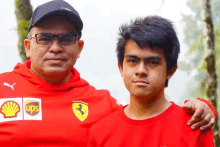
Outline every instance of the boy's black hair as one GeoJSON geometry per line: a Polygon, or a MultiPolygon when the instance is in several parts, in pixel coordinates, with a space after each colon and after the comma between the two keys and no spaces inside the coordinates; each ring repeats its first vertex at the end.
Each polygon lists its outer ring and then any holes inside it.
{"type": "MultiPolygon", "coordinates": [[[[139,47],[143,48],[148,47],[154,50],[156,48],[154,47],[162,48],[164,53],[167,65],[167,71],[170,71],[173,67],[177,66],[177,63],[178,55],[180,52],[180,45],[175,30],[171,21],[161,17],[157,16],[147,16],[149,17],[142,18],[138,18],[133,21],[132,20],[130,24],[124,24],[120,27],[119,32],[119,36],[117,44],[117,49],[116,49],[118,61],[121,65],[123,68],[123,63],[124,57],[125,47],[128,40],[133,40],[139,47]]],[[[166,81],[165,86],[166,88],[168,85],[168,81],[166,81]]]]}

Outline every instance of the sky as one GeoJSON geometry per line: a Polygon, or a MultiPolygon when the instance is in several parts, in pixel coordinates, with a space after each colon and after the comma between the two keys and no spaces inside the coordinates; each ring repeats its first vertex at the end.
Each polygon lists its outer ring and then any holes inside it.
{"type": "MultiPolygon", "coordinates": [[[[81,38],[85,43],[82,53],[75,66],[80,73],[81,77],[86,80],[97,89],[108,89],[113,97],[115,97],[120,103],[125,104],[129,103],[129,94],[124,85],[117,66],[116,49],[117,38],[120,25],[138,17],[145,17],[149,15],[157,15],[169,19],[173,22],[177,32],[181,47],[181,52],[179,56],[179,61],[183,61],[186,60],[184,56],[188,48],[183,42],[184,37],[183,30],[183,25],[181,22],[182,14],[189,14],[190,12],[186,5],[187,0],[142,0],[113,0],[109,1],[97,0],[82,0],[78,1],[74,0],[65,0],[70,4],[78,11],[82,20],[84,25],[81,38]],[[164,1],[164,4],[161,6],[164,1]]],[[[18,38],[16,28],[16,22],[14,0],[9,0],[5,1],[0,1],[0,16],[1,20],[0,27],[0,46],[1,50],[0,59],[0,73],[12,71],[15,65],[19,62],[21,62],[17,47],[18,38]]],[[[171,101],[178,103],[185,89],[186,84],[189,79],[186,73],[179,70],[176,72],[169,82],[169,87],[165,89],[166,98],[171,101]]],[[[39,5],[49,1],[50,0],[30,0],[34,10],[39,5]]]]}

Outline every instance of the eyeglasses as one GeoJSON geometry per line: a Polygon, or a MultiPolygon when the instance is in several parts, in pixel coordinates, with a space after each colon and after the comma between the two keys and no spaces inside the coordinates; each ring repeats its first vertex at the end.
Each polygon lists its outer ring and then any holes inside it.
{"type": "Polygon", "coordinates": [[[75,43],[76,39],[79,36],[73,33],[66,33],[55,35],[48,33],[38,33],[40,34],[36,34],[32,36],[29,38],[30,40],[34,37],[36,38],[36,42],[39,44],[44,45],[49,45],[53,43],[54,41],[55,36],[58,40],[59,44],[64,45],[70,45],[75,43]]]}

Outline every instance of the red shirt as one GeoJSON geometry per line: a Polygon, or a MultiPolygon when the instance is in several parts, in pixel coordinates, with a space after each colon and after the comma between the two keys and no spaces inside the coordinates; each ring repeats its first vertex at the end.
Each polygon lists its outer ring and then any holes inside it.
{"type": "Polygon", "coordinates": [[[111,97],[109,92],[105,90],[97,90],[92,86],[88,84],[85,80],[81,79],[79,74],[73,67],[72,71],[73,75],[69,83],[57,85],[51,84],[44,81],[38,77],[29,70],[31,63],[32,62],[28,61],[24,64],[19,64],[15,67],[13,72],[11,72],[0,74],[0,90],[1,88],[0,97],[0,147],[34,147],[38,146],[43,147],[85,147],[86,145],[88,130],[94,123],[102,119],[116,110],[123,106],[117,105],[115,99],[111,97]]]}
{"type": "Polygon", "coordinates": [[[199,129],[194,131],[187,125],[187,121],[191,118],[182,108],[173,103],[170,107],[161,114],[155,117],[144,120],[133,120],[127,117],[124,113],[123,108],[115,112],[109,116],[100,121],[91,127],[88,139],[88,143],[87,147],[214,147],[213,133],[211,129],[205,132],[201,132],[199,129]]]}

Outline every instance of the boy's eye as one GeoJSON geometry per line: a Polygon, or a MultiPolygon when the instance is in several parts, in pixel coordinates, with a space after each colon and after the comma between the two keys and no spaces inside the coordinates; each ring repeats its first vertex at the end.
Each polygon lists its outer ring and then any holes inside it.
{"type": "Polygon", "coordinates": [[[136,63],[138,61],[131,59],[127,62],[132,63],[136,63]]]}
{"type": "Polygon", "coordinates": [[[149,61],[148,64],[154,65],[158,65],[160,63],[157,61],[149,61]]]}

